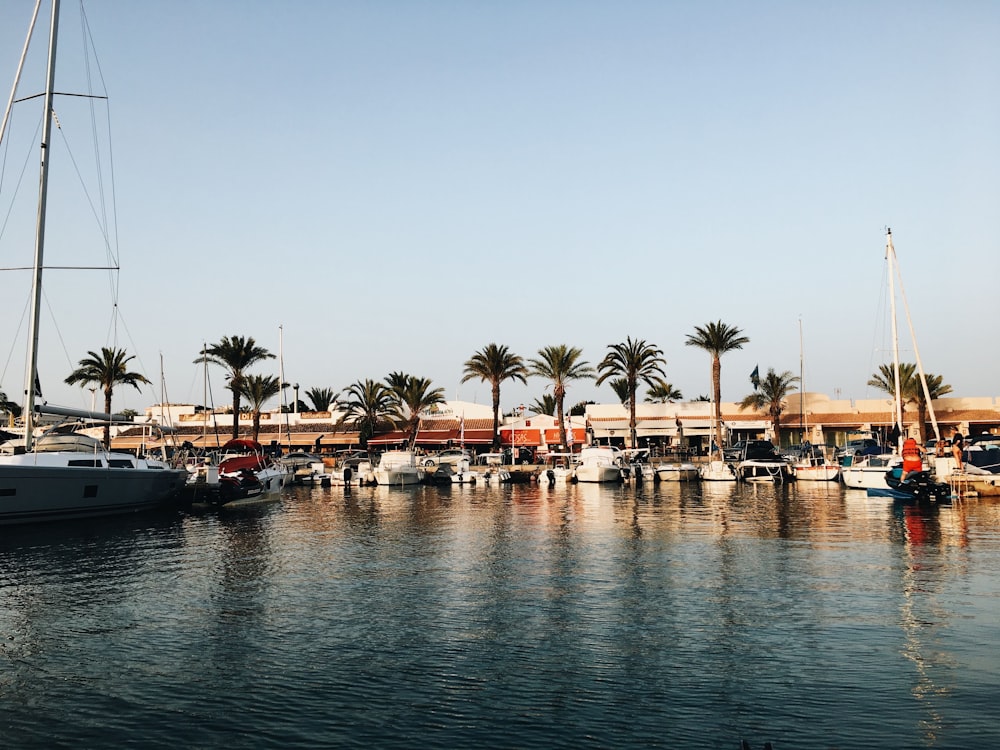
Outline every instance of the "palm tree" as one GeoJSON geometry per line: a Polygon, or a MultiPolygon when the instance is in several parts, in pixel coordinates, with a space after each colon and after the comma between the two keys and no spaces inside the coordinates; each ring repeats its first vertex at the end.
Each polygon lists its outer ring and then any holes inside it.
{"type": "Polygon", "coordinates": [[[500,384],[506,380],[519,380],[525,384],[528,371],[521,357],[510,352],[507,346],[490,343],[465,362],[462,383],[476,378],[491,384],[493,417],[493,448],[499,448],[500,384]]]}
{"type": "Polygon", "coordinates": [[[555,397],[549,393],[544,393],[541,397],[536,399],[529,407],[531,411],[537,414],[542,414],[550,416],[555,416],[557,407],[555,397]]]}
{"type": "Polygon", "coordinates": [[[681,392],[670,383],[661,379],[647,390],[646,396],[644,400],[651,403],[672,403],[683,398],[681,392]]]}
{"type": "Polygon", "coordinates": [[[397,416],[406,423],[409,434],[408,444],[410,449],[414,447],[420,424],[420,413],[434,406],[445,403],[444,389],[440,388],[431,389],[431,379],[393,373],[386,379],[390,390],[396,401],[397,416]]]}
{"type": "Polygon", "coordinates": [[[566,391],[566,383],[573,380],[594,378],[594,370],[587,362],[581,360],[582,349],[561,345],[549,346],[539,350],[537,358],[528,359],[531,375],[547,378],[552,381],[554,398],[556,403],[556,416],[558,420],[560,444],[564,446],[567,444],[565,423],[564,406],[566,391]]]}
{"type": "Polygon", "coordinates": [[[281,393],[281,384],[277,376],[252,374],[244,376],[241,380],[241,396],[245,397],[251,406],[253,422],[253,440],[257,441],[259,437],[262,406],[267,400],[281,393]]]}
{"type": "Polygon", "coordinates": [[[251,337],[244,338],[240,336],[228,337],[224,336],[219,342],[203,349],[202,356],[196,359],[195,363],[213,363],[226,368],[229,372],[227,388],[231,390],[233,397],[232,408],[233,418],[232,439],[238,438],[241,392],[246,369],[255,364],[266,359],[273,359],[274,355],[264,348],[257,346],[255,340],[251,337]]]}
{"type": "Polygon", "coordinates": [[[7,396],[4,392],[0,392],[0,411],[5,412],[14,418],[20,417],[21,409],[19,405],[9,400],[7,396]]]}
{"type": "Polygon", "coordinates": [[[609,345],[609,351],[598,367],[600,374],[596,381],[598,385],[612,377],[625,379],[626,383],[630,416],[630,447],[636,447],[636,394],[640,381],[651,387],[660,379],[666,377],[663,368],[666,364],[662,350],[642,340],[633,340],[628,336],[626,342],[617,344],[609,345]]]}
{"type": "Polygon", "coordinates": [[[411,376],[401,371],[395,371],[386,376],[385,382],[391,390],[395,391],[405,388],[408,380],[411,376]]]}
{"type": "Polygon", "coordinates": [[[336,426],[349,424],[359,431],[359,441],[362,446],[366,446],[369,438],[373,436],[380,423],[389,422],[394,428],[398,417],[396,398],[390,389],[382,382],[367,379],[350,385],[345,391],[346,400],[342,404],[344,411],[336,426]]]}
{"type": "MultiPolygon", "coordinates": [[[[140,385],[151,383],[146,377],[139,373],[128,371],[128,364],[135,356],[127,355],[125,349],[102,347],[100,355],[92,351],[86,352],[89,356],[79,361],[79,367],[65,379],[65,383],[71,385],[79,383],[82,388],[92,383],[103,389],[105,413],[111,414],[112,398],[114,387],[119,384],[132,386],[137,390],[141,390],[140,385]]],[[[104,446],[110,449],[110,425],[104,425],[104,446]]]]}
{"type": "Polygon", "coordinates": [[[786,399],[789,394],[798,389],[793,386],[799,382],[799,378],[788,371],[776,375],[774,368],[769,368],[764,378],[760,380],[760,385],[754,392],[746,396],[740,403],[740,410],[751,408],[760,411],[765,411],[771,419],[775,445],[780,445],[779,425],[781,415],[787,405],[786,399]]]}
{"type": "Polygon", "coordinates": [[[332,388],[324,387],[315,387],[306,390],[305,395],[312,401],[313,409],[318,412],[329,411],[336,406],[337,394],[332,388]]]}
{"type": "MultiPolygon", "coordinates": [[[[917,367],[914,363],[900,362],[899,367],[899,374],[901,397],[901,411],[905,411],[906,404],[912,403],[917,407],[918,431],[921,444],[926,442],[927,403],[917,367]]],[[[869,386],[874,387],[888,394],[895,400],[895,376],[892,364],[883,364],[868,382],[869,386]]],[[[943,383],[943,376],[925,374],[928,391],[932,400],[939,398],[952,392],[951,386],[943,383]]]]}
{"type": "Polygon", "coordinates": [[[743,335],[740,328],[728,325],[720,321],[707,323],[704,327],[696,325],[694,334],[687,335],[685,345],[698,347],[708,352],[711,357],[712,394],[714,405],[714,419],[716,434],[715,438],[716,444],[721,447],[721,356],[729,351],[740,349],[749,342],[749,338],[743,335]]]}
{"type": "Polygon", "coordinates": [[[629,401],[629,386],[627,378],[622,377],[620,378],[614,378],[608,381],[608,383],[618,398],[620,403],[623,405],[627,405],[629,401]]]}

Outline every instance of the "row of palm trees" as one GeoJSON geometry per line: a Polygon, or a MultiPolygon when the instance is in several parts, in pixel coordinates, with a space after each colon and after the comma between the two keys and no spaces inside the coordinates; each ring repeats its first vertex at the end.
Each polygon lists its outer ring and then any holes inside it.
{"type": "MultiPolygon", "coordinates": [[[[570,382],[594,378],[598,385],[608,382],[628,409],[631,444],[636,445],[636,399],[640,384],[648,386],[646,401],[674,401],[682,396],[666,379],[664,351],[644,340],[628,338],[623,342],[609,345],[605,357],[594,367],[584,359],[582,349],[562,344],[544,347],[528,360],[494,341],[473,354],[463,365],[463,383],[476,379],[491,385],[494,446],[499,444],[501,384],[511,379],[527,384],[527,377],[541,377],[551,382],[552,390],[550,411],[558,420],[560,442],[566,444],[565,399],[570,382]]],[[[316,410],[329,410],[336,406],[344,411],[340,421],[358,431],[363,444],[374,434],[380,424],[405,425],[412,445],[419,427],[419,414],[445,401],[443,389],[432,387],[432,380],[394,371],[382,381],[369,379],[357,381],[338,393],[331,388],[319,387],[305,391],[316,410]]],[[[262,407],[286,386],[276,376],[247,373],[252,366],[276,357],[265,348],[258,345],[252,337],[224,336],[216,343],[204,346],[195,363],[221,365],[227,372],[227,387],[232,394],[232,413],[237,415],[245,398],[253,415],[254,437],[258,437],[262,407]]],[[[93,384],[103,390],[106,412],[110,413],[114,388],[120,384],[138,388],[150,382],[142,374],[128,370],[132,357],[123,349],[103,347],[99,354],[90,350],[64,382],[84,386],[93,384]]],[[[696,327],[683,343],[701,349],[710,354],[713,410],[716,444],[721,445],[721,356],[750,342],[741,329],[718,320],[696,327]]],[[[776,431],[787,398],[800,380],[789,372],[777,373],[771,368],[739,406],[768,412],[776,431]]],[[[915,364],[900,364],[900,388],[904,402],[916,404],[922,439],[927,405],[915,364]]],[[[892,365],[883,365],[868,384],[894,395],[895,383],[892,365]]],[[[931,400],[952,392],[939,375],[926,376],[931,400]]],[[[17,408],[0,392],[0,408],[17,408]]],[[[233,420],[233,438],[238,437],[238,420],[233,420]]],[[[110,444],[109,428],[105,428],[104,441],[110,444]]]]}

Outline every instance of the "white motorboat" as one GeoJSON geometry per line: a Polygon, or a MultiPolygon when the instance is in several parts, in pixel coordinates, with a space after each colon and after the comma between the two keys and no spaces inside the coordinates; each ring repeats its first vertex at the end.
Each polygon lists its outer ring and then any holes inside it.
{"type": "Polygon", "coordinates": [[[840,468],[841,476],[846,487],[860,489],[889,489],[885,476],[887,471],[902,463],[901,457],[892,453],[882,453],[847,456],[843,458],[840,468]]]}
{"type": "Polygon", "coordinates": [[[740,479],[747,482],[764,482],[780,483],[795,479],[790,463],[778,454],[773,444],[768,440],[750,440],[744,447],[742,459],[737,463],[736,471],[740,479]]]}
{"type": "Polygon", "coordinates": [[[698,467],[694,463],[686,462],[681,462],[677,463],[661,463],[656,468],[656,476],[659,481],[676,482],[681,482],[694,481],[700,478],[698,467]]]}
{"type": "MultiPolygon", "coordinates": [[[[160,505],[175,495],[184,485],[188,473],[182,469],[175,469],[160,461],[109,451],[98,441],[51,444],[47,451],[44,439],[35,444],[35,427],[38,415],[44,413],[79,418],[113,421],[111,415],[36,405],[44,259],[49,171],[54,152],[53,119],[55,91],[54,87],[60,2],[52,0],[48,55],[48,72],[41,101],[40,173],[29,323],[29,349],[25,371],[24,438],[21,444],[4,446],[10,451],[0,456],[0,525],[130,513],[160,505]]],[[[30,96],[18,96],[17,83],[21,80],[23,58],[16,75],[11,101],[37,98],[30,96]]],[[[0,131],[0,142],[7,133],[0,131]]]]}
{"type": "Polygon", "coordinates": [[[313,481],[325,486],[364,486],[376,484],[374,469],[370,461],[365,456],[352,456],[336,462],[333,467],[327,466],[323,461],[315,462],[312,466],[316,479],[313,481]]]}
{"type": "Polygon", "coordinates": [[[805,445],[801,456],[791,464],[797,481],[837,481],[840,477],[840,466],[829,458],[823,448],[816,446],[805,445]]]}
{"type": "Polygon", "coordinates": [[[374,471],[375,479],[378,485],[393,486],[401,486],[419,484],[422,478],[416,455],[413,451],[397,450],[383,452],[374,471]]]}
{"type": "Polygon", "coordinates": [[[565,484],[573,480],[574,466],[576,454],[568,453],[551,453],[547,454],[545,461],[538,474],[537,479],[538,483],[543,484],[556,485],[565,484]]]}
{"type": "Polygon", "coordinates": [[[701,481],[722,482],[735,482],[738,478],[736,471],[732,463],[719,459],[714,459],[700,466],[698,470],[701,481]]]}
{"type": "Polygon", "coordinates": [[[589,446],[583,448],[578,455],[578,463],[573,474],[578,482],[595,483],[609,483],[622,481],[622,473],[621,469],[623,461],[621,452],[612,446],[589,446]]]}
{"type": "Polygon", "coordinates": [[[840,476],[840,468],[837,464],[828,462],[824,460],[814,460],[805,460],[795,463],[792,467],[795,477],[799,481],[837,481],[840,476]]]}
{"type": "Polygon", "coordinates": [[[646,481],[655,481],[657,477],[656,469],[649,462],[650,449],[644,448],[626,449],[623,453],[624,466],[622,472],[624,480],[639,483],[646,481]]]}
{"type": "Polygon", "coordinates": [[[449,464],[439,464],[442,466],[451,466],[451,474],[450,479],[453,484],[476,484],[481,478],[481,473],[471,468],[471,460],[467,457],[463,457],[457,463],[449,464]]]}

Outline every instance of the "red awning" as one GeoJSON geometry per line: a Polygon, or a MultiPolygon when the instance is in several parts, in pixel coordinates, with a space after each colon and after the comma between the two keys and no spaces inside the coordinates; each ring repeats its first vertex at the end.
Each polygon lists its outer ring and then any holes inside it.
{"type": "Polygon", "coordinates": [[[541,430],[536,428],[516,429],[512,430],[509,428],[501,431],[501,444],[510,445],[513,431],[513,439],[516,446],[528,447],[541,445],[541,430]]]}
{"type": "MultiPolygon", "coordinates": [[[[481,429],[465,429],[464,442],[468,445],[491,445],[493,441],[493,434],[492,429],[483,430],[481,429]]],[[[456,445],[460,442],[458,431],[455,431],[456,435],[453,440],[456,445]]]]}
{"type": "Polygon", "coordinates": [[[368,445],[387,445],[405,443],[409,440],[409,433],[405,431],[395,431],[369,438],[368,445]]]}
{"type": "MultiPolygon", "coordinates": [[[[583,428],[574,428],[570,429],[567,425],[566,431],[568,440],[572,433],[572,442],[577,444],[585,442],[586,438],[586,430],[583,428]]],[[[551,445],[559,445],[559,430],[557,426],[556,428],[544,429],[544,443],[551,445]]]]}

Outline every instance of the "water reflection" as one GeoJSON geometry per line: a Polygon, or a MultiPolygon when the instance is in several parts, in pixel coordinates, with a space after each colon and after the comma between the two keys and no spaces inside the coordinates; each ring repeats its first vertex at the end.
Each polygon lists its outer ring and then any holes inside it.
{"type": "Polygon", "coordinates": [[[247,736],[282,737],[287,746],[411,746],[417,736],[430,747],[506,744],[519,747],[734,746],[744,736],[786,747],[959,746],[1000,739],[990,717],[995,697],[995,623],[1000,615],[1000,506],[985,503],[923,508],[902,506],[826,485],[646,484],[603,487],[598,485],[380,488],[299,488],[268,506],[68,533],[45,529],[0,541],[0,627],[5,638],[0,675],[0,708],[22,734],[43,714],[68,718],[49,731],[50,744],[88,744],[73,732],[85,705],[110,708],[94,695],[104,693],[144,716],[154,737],[158,712],[164,733],[177,724],[162,709],[169,702],[195,738],[207,732],[215,744],[239,744],[247,736]],[[194,680],[193,695],[215,695],[213,713],[187,704],[175,685],[194,680]],[[239,711],[247,694],[269,711],[239,711]]]}

